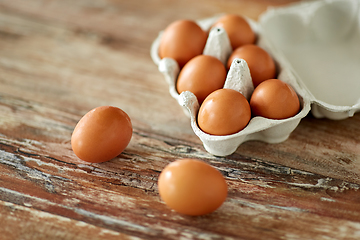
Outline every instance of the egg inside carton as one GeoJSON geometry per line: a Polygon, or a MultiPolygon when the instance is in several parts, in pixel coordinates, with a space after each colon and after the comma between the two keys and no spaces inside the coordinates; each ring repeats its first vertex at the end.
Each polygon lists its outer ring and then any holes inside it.
{"type": "MultiPolygon", "coordinates": [[[[356,22],[354,37],[350,41],[350,50],[356,51],[352,55],[358,70],[360,65],[360,33],[359,28],[360,24],[359,13],[360,0],[335,0],[331,1],[306,2],[288,7],[271,9],[261,16],[260,24],[247,19],[251,27],[258,35],[257,45],[263,48],[272,55],[278,67],[278,74],[277,78],[290,85],[296,91],[302,108],[298,114],[290,118],[279,120],[269,119],[262,117],[253,117],[244,129],[234,134],[222,136],[211,135],[204,132],[197,125],[197,115],[199,108],[199,104],[195,95],[188,91],[179,94],[176,89],[176,81],[180,70],[176,61],[170,58],[159,59],[158,50],[161,35],[154,41],[151,51],[152,58],[165,78],[169,85],[169,92],[183,108],[186,115],[190,117],[191,125],[194,132],[200,139],[208,152],[217,156],[226,156],[232,154],[243,142],[251,140],[258,140],[270,143],[278,143],[286,140],[302,119],[312,110],[314,117],[326,117],[332,119],[341,119],[351,116],[360,109],[359,87],[354,89],[351,85],[360,83],[358,75],[348,74],[352,77],[345,82],[350,85],[350,98],[357,97],[354,103],[346,106],[330,104],[316,97],[323,91],[336,92],[341,86],[342,79],[338,79],[337,84],[333,86],[326,82],[328,76],[324,79],[311,78],[304,81],[296,70],[293,64],[303,61],[312,61],[301,53],[304,49],[295,47],[311,45],[306,51],[315,51],[313,44],[321,45],[326,39],[329,47],[339,45],[338,29],[331,29],[335,12],[345,13],[340,19],[345,18],[348,24],[356,22]],[[309,81],[314,81],[321,84],[317,89],[308,88],[309,81]],[[312,26],[312,32],[307,32],[308,26],[312,26]],[[328,27],[324,30],[320,30],[323,25],[328,27]],[[299,44],[299,37],[305,38],[299,44]],[[331,32],[334,36],[329,40],[326,36],[331,37],[331,32]],[[299,27],[302,35],[298,35],[299,27]],[[318,33],[324,31],[323,35],[318,33]],[[286,51],[282,51],[284,46],[286,51]],[[294,48],[299,50],[294,52],[294,48]],[[300,55],[300,59],[295,58],[300,55]],[[349,10],[351,14],[347,14],[349,10]]],[[[236,58],[232,63],[223,88],[229,88],[240,92],[249,100],[254,89],[249,69],[245,60],[236,58]]],[[[229,39],[224,29],[216,27],[211,29],[203,53],[217,58],[225,65],[232,50],[229,39]]],[[[220,16],[216,16],[196,22],[207,32],[212,25],[220,16]]],[[[347,48],[345,36],[350,30],[346,31],[342,30],[343,47],[347,48]]],[[[356,71],[353,61],[351,70],[356,71]]],[[[342,62],[338,62],[337,67],[341,67],[342,62]]],[[[339,21],[339,17],[335,17],[335,21],[339,21]]],[[[326,52],[330,50],[322,49],[326,52]]]]}
{"type": "MultiPolygon", "coordinates": [[[[282,120],[276,120],[259,117],[252,118],[247,126],[239,132],[231,135],[219,136],[211,135],[204,132],[198,127],[197,120],[198,111],[200,106],[196,97],[192,92],[186,91],[179,94],[176,89],[176,81],[180,70],[176,60],[169,58],[164,58],[159,61],[159,71],[163,74],[169,85],[170,94],[174,97],[183,108],[186,115],[190,117],[191,126],[195,134],[199,137],[207,151],[214,155],[221,156],[225,156],[235,152],[239,145],[245,141],[252,140],[259,140],[271,143],[277,143],[286,140],[290,134],[296,127],[300,121],[308,112],[310,108],[310,103],[305,101],[300,93],[302,91],[292,76],[280,69],[280,73],[278,78],[292,86],[298,94],[303,109],[294,117],[282,120]]],[[[249,101],[254,88],[248,66],[245,60],[241,59],[234,59],[228,72],[224,87],[238,91],[249,101]]],[[[217,58],[225,65],[232,51],[229,39],[225,30],[221,27],[211,28],[209,35],[203,54],[212,56],[217,58]]]]}

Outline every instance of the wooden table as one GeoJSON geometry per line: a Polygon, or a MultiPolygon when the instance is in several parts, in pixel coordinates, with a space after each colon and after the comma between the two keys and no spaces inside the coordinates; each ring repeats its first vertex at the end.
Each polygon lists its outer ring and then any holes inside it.
{"type": "Polygon", "coordinates": [[[139,239],[360,239],[360,114],[342,121],[315,119],[310,115],[303,119],[287,141],[279,144],[271,144],[255,141],[243,143],[233,155],[226,157],[214,157],[205,151],[201,142],[192,131],[189,120],[169,93],[167,84],[150,57],[150,47],[157,34],[171,22],[180,19],[198,19],[225,12],[242,14],[255,20],[270,5],[282,5],[291,2],[285,0],[221,1],[213,0],[187,1],[95,0],[0,0],[0,239],[139,239]],[[184,157],[200,158],[220,170],[226,178],[229,190],[227,201],[214,213],[199,217],[183,216],[169,209],[160,199],[157,186],[158,175],[168,163],[184,157]],[[70,138],[76,123],[86,112],[100,105],[112,105],[122,108],[131,117],[134,129],[132,140],[124,152],[113,160],[99,164],[89,164],[78,159],[71,149],[70,138]]]}

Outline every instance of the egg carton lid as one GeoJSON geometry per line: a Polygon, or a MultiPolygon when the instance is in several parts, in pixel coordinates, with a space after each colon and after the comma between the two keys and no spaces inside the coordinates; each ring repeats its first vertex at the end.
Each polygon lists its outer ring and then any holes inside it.
{"type": "Polygon", "coordinates": [[[326,1],[302,2],[279,8],[270,8],[259,17],[260,39],[261,43],[275,58],[282,67],[290,70],[300,84],[306,91],[312,103],[311,110],[315,117],[324,117],[332,119],[343,119],[351,116],[360,109],[360,0],[328,0],[326,1]]]}
{"type": "MultiPolygon", "coordinates": [[[[304,2],[292,4],[285,7],[270,8],[261,15],[258,22],[247,19],[252,28],[258,35],[258,45],[268,51],[278,65],[278,78],[292,86],[298,94],[302,109],[297,115],[287,119],[277,120],[260,117],[253,117],[246,128],[235,134],[223,136],[216,136],[205,133],[197,126],[197,115],[199,104],[194,94],[190,92],[178,93],[175,86],[177,77],[180,70],[176,61],[169,58],[159,59],[158,50],[162,31],[153,43],[151,50],[151,57],[158,66],[169,85],[169,92],[184,109],[185,114],[189,116],[194,133],[199,137],[207,151],[214,155],[223,156],[233,154],[241,143],[251,140],[259,140],[271,143],[278,143],[286,140],[302,119],[311,111],[315,117],[326,117],[332,119],[343,119],[353,115],[360,110],[360,20],[360,0],[328,0],[326,1],[304,2]]],[[[253,90],[250,73],[245,60],[235,58],[228,73],[224,88],[231,88],[241,92],[248,100],[253,90]]],[[[221,28],[213,28],[210,32],[203,54],[211,55],[217,58],[225,64],[232,50],[226,32],[221,28]]],[[[221,15],[210,17],[196,22],[205,30],[209,30],[211,26],[221,15]]]]}

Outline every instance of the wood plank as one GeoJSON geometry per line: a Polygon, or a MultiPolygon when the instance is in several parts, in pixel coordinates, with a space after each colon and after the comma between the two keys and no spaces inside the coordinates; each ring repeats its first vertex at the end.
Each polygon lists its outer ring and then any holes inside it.
{"type": "Polygon", "coordinates": [[[36,239],[40,240],[45,239],[86,239],[120,239],[138,239],[138,238],[107,229],[98,227],[82,222],[41,211],[7,202],[0,201],[0,217],[2,224],[0,231],[3,240],[20,239],[36,239]],[[17,231],[14,231],[14,226],[17,226],[17,231]]]}
{"type": "MultiPolygon", "coordinates": [[[[2,166],[1,173],[2,185],[1,200],[32,207],[32,208],[83,221],[102,227],[137,236],[149,238],[161,236],[170,239],[176,239],[184,226],[193,229],[188,233],[195,236],[201,232],[210,236],[223,236],[236,237],[255,236],[259,228],[270,232],[266,236],[270,239],[289,234],[303,236],[302,230],[307,229],[308,236],[324,235],[329,236],[342,234],[338,226],[342,226],[346,231],[346,236],[356,236],[360,227],[358,221],[360,216],[359,193],[359,185],[252,159],[240,158],[217,158],[202,153],[202,159],[206,159],[212,165],[218,168],[226,177],[229,187],[229,198],[217,212],[207,216],[196,218],[181,216],[169,210],[159,199],[156,184],[158,174],[165,165],[176,157],[189,155],[188,151],[183,151],[176,156],[172,153],[174,139],[136,131],[135,136],[137,144],[112,161],[102,164],[75,164],[70,161],[58,160],[54,157],[44,156],[39,152],[35,151],[25,157],[26,152],[19,152],[20,146],[14,147],[15,143],[11,143],[6,149],[7,154],[2,153],[2,166]],[[121,224],[124,222],[135,224],[137,229],[121,224]],[[144,159],[142,155],[146,148],[149,155],[144,159]],[[237,225],[242,225],[243,229],[239,233],[237,225]],[[170,229],[177,230],[172,235],[170,229]]],[[[195,147],[192,151],[192,156],[197,156],[195,147]]]]}

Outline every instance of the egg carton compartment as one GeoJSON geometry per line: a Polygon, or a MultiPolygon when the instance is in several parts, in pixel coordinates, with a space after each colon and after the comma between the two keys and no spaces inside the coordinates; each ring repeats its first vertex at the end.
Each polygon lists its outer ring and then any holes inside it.
{"type": "MultiPolygon", "coordinates": [[[[277,78],[290,85],[297,93],[302,107],[298,114],[290,118],[279,120],[269,119],[261,117],[253,117],[245,128],[238,133],[222,136],[211,135],[204,132],[198,127],[197,116],[199,104],[194,94],[190,92],[177,93],[176,82],[180,70],[176,61],[170,58],[159,59],[158,52],[162,31],[153,43],[151,50],[151,56],[168,83],[171,96],[175,98],[183,108],[186,115],[190,117],[191,126],[195,134],[199,137],[207,151],[213,155],[224,156],[232,154],[243,142],[251,140],[258,140],[270,143],[278,143],[286,140],[302,119],[311,111],[315,117],[326,117],[332,119],[343,119],[353,115],[360,110],[360,56],[360,16],[359,12],[360,0],[334,0],[330,1],[303,2],[285,7],[268,9],[260,18],[259,23],[247,19],[251,27],[258,37],[257,45],[265,49],[273,58],[277,64],[278,70],[277,78]]],[[[210,31],[203,54],[214,56],[225,64],[232,51],[228,37],[224,29],[220,28],[210,28],[220,15],[197,21],[204,30],[210,31]]],[[[253,90],[250,73],[245,60],[235,59],[232,63],[223,88],[229,88],[239,91],[249,100],[253,90]]]]}

